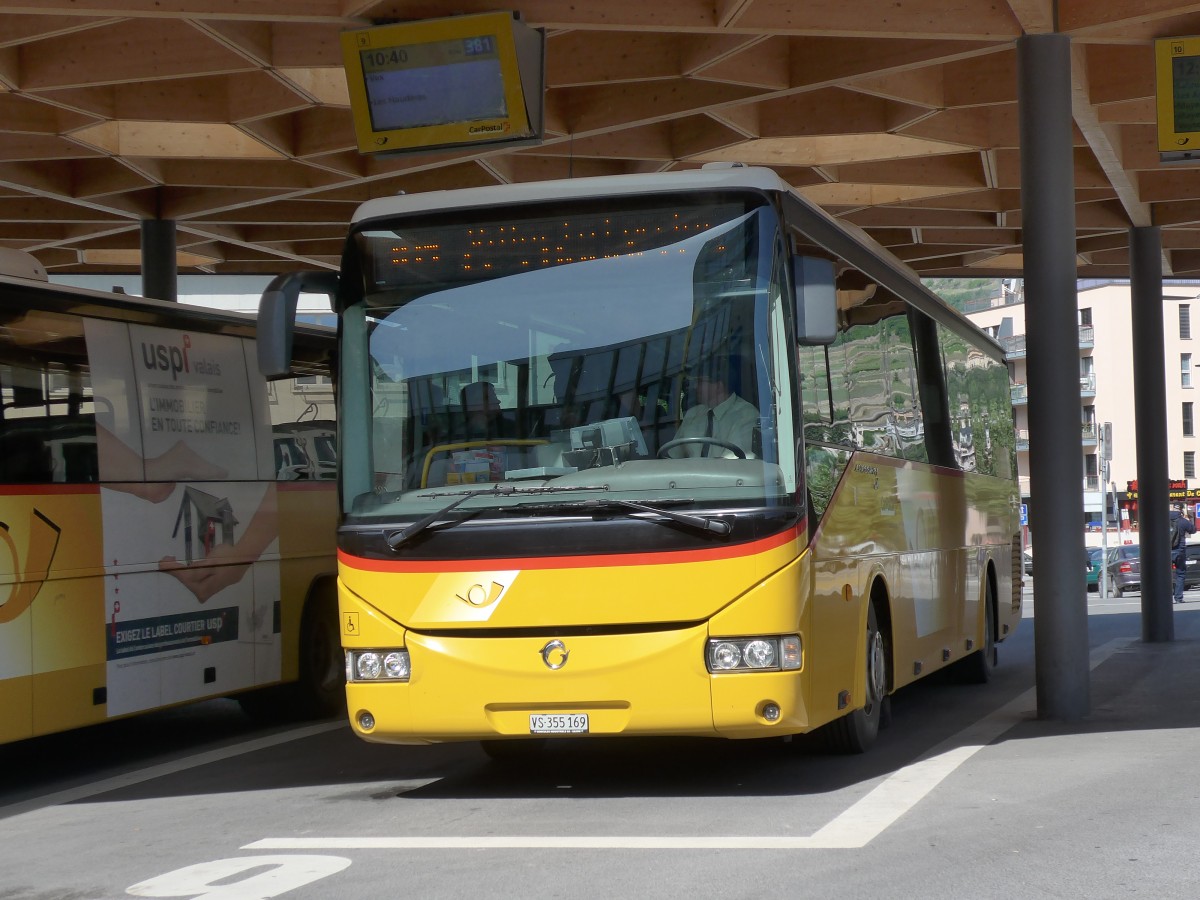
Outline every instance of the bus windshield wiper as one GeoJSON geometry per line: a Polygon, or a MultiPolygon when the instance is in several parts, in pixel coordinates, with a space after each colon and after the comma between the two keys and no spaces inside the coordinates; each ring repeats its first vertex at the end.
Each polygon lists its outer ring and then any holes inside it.
{"type": "MultiPolygon", "coordinates": [[[[617,509],[648,512],[699,531],[725,536],[731,533],[732,526],[723,519],[712,516],[705,516],[682,513],[657,506],[623,499],[609,498],[597,499],[551,504],[520,504],[510,507],[506,511],[520,512],[539,511],[601,511],[617,509]]],[[[674,500],[666,502],[685,503],[692,501],[686,500],[674,500]]]]}
{"type": "MultiPolygon", "coordinates": [[[[441,493],[435,496],[459,495],[453,501],[418,520],[386,536],[385,540],[390,548],[395,550],[402,544],[424,531],[468,499],[481,496],[505,497],[517,495],[525,495],[564,492],[569,491],[587,491],[608,490],[608,485],[596,485],[564,486],[560,487],[550,486],[520,488],[510,485],[497,484],[488,488],[472,489],[459,492],[441,493]]],[[[478,512],[483,510],[471,510],[478,512]]]]}

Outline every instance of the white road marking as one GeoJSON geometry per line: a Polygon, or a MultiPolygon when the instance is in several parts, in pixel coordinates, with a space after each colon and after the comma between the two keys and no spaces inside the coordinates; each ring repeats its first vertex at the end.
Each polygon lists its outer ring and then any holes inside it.
{"type": "Polygon", "coordinates": [[[293,729],[266,737],[254,739],[219,749],[196,754],[168,763],[153,766],[77,787],[39,796],[25,801],[0,806],[0,818],[11,817],[45,807],[70,803],[190,769],[327,732],[348,727],[344,718],[293,729]]]}
{"type": "MultiPolygon", "coordinates": [[[[544,836],[480,836],[267,838],[242,846],[241,850],[374,850],[471,849],[734,849],[760,850],[781,849],[861,849],[899,819],[975,753],[1015,725],[1028,719],[1029,709],[1036,704],[1036,687],[1031,689],[930,750],[925,756],[897,771],[811,836],[544,836]]],[[[1090,653],[1089,666],[1092,670],[1135,639],[1127,637],[1103,645],[1090,653]]]]}

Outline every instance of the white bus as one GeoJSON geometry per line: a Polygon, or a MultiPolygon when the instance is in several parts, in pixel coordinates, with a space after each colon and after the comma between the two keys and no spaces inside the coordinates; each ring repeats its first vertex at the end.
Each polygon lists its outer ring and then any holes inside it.
{"type": "Polygon", "coordinates": [[[255,323],[245,315],[50,284],[35,277],[0,276],[0,711],[0,744],[201,699],[238,694],[246,706],[333,714],[344,701],[342,658],[336,630],[335,487],[332,475],[334,396],[329,376],[334,346],[332,330],[309,325],[296,330],[292,361],[297,377],[267,384],[255,363],[255,323]]]}

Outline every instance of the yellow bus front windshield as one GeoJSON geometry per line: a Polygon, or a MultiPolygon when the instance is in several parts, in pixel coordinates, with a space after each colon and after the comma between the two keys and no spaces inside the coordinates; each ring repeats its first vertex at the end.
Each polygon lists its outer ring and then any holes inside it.
{"type": "Polygon", "coordinates": [[[370,376],[345,385],[344,441],[359,446],[364,465],[345,467],[343,491],[348,523],[423,517],[457,499],[483,516],[512,514],[512,506],[622,499],[678,510],[720,506],[793,506],[799,482],[786,334],[783,243],[774,209],[761,194],[741,192],[727,195],[662,195],[619,204],[590,200],[370,222],[355,236],[363,287],[343,316],[343,345],[351,358],[368,359],[370,376]]]}

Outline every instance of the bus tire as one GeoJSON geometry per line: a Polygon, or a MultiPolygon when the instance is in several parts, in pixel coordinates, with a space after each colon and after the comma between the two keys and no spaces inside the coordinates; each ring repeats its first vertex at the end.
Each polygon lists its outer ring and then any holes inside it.
{"type": "Polygon", "coordinates": [[[315,587],[306,605],[302,621],[299,650],[299,680],[294,686],[296,709],[301,715],[316,718],[327,718],[343,712],[345,708],[345,664],[340,639],[336,593],[331,582],[326,582],[315,587]]]}
{"type": "Polygon", "coordinates": [[[298,647],[299,659],[299,674],[297,682],[255,690],[240,694],[236,698],[244,711],[253,718],[264,722],[328,718],[343,712],[345,707],[344,657],[340,643],[336,597],[331,580],[314,586],[305,605],[298,647]]]}
{"type": "Polygon", "coordinates": [[[995,614],[995,594],[990,577],[987,582],[984,611],[984,633],[983,644],[980,648],[963,659],[960,665],[960,671],[965,681],[977,684],[988,683],[998,663],[998,651],[995,640],[994,618],[995,614]]]}
{"type": "Polygon", "coordinates": [[[889,657],[886,637],[879,627],[875,603],[871,602],[868,606],[866,634],[866,694],[864,706],[830,723],[826,728],[826,736],[829,747],[835,752],[845,754],[856,754],[865,752],[875,740],[884,718],[885,707],[889,700],[887,692],[888,677],[887,662],[889,657]]]}

